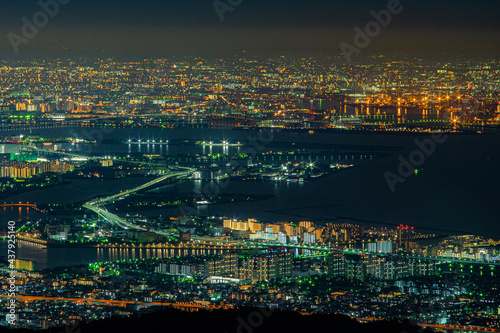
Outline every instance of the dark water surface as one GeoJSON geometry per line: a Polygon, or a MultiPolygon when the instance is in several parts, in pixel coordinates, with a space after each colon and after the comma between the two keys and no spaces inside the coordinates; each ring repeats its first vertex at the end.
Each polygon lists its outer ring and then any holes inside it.
{"type": "MultiPolygon", "coordinates": [[[[413,151],[418,150],[415,139],[424,140],[430,136],[383,134],[364,134],[354,132],[349,134],[315,134],[274,132],[273,142],[324,142],[340,145],[372,146],[379,146],[402,148],[391,152],[389,157],[363,161],[353,168],[304,184],[281,182],[231,182],[220,190],[224,193],[269,194],[274,196],[266,200],[206,206],[200,208],[199,213],[203,215],[216,214],[242,219],[252,217],[265,221],[294,221],[307,219],[320,223],[337,219],[351,218],[365,223],[408,224],[418,228],[443,232],[473,233],[494,238],[500,238],[499,216],[500,190],[500,139],[498,135],[451,135],[444,143],[436,145],[435,152],[418,168],[422,171],[405,178],[405,183],[398,183],[393,193],[383,175],[388,171],[398,175],[399,155],[408,158],[413,151]]],[[[98,194],[110,194],[145,183],[143,177],[109,181],[89,181],[77,180],[67,185],[21,194],[7,200],[14,201],[45,203],[67,203],[89,199],[98,194]]],[[[248,131],[199,130],[171,130],[117,129],[105,138],[143,138],[221,140],[245,140],[250,135],[256,136],[256,132],[248,131]]],[[[207,183],[192,181],[183,181],[162,188],[161,191],[204,192],[207,183]]],[[[38,214],[26,209],[8,208],[1,211],[3,221],[37,218],[38,214]]],[[[96,153],[125,152],[129,149],[139,149],[125,144],[112,145],[99,145],[92,148],[96,153]]],[[[81,135],[81,129],[51,130],[58,136],[81,135]]],[[[179,215],[178,209],[141,212],[146,215],[179,215]]],[[[182,147],[170,146],[166,154],[175,155],[182,147]]],[[[192,153],[202,153],[202,147],[192,147],[192,153]]],[[[159,146],[149,146],[151,152],[160,150],[159,146]]],[[[223,147],[214,147],[222,152],[223,147]]],[[[213,187],[218,185],[214,183],[207,184],[213,187]]],[[[231,148],[231,153],[238,148],[231,148]]]]}

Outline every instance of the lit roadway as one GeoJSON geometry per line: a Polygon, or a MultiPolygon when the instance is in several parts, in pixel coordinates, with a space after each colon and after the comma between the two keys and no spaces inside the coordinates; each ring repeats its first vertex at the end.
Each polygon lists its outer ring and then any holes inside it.
{"type": "MultiPolygon", "coordinates": [[[[17,295],[13,298],[19,299],[17,300],[28,302],[42,300],[49,301],[72,302],[82,304],[105,304],[111,306],[126,307],[126,305],[157,306],[169,306],[181,309],[229,309],[234,308],[229,306],[223,306],[209,305],[205,306],[200,304],[182,303],[145,302],[118,300],[89,299],[83,298],[65,298],[41,296],[31,296],[17,295]]],[[[418,325],[424,328],[433,328],[449,330],[458,330],[472,332],[490,332],[499,333],[500,329],[469,326],[451,325],[439,325],[435,324],[419,323],[418,325]]],[[[384,320],[377,318],[359,318],[351,317],[361,322],[371,322],[384,320]]],[[[7,295],[2,295],[3,298],[12,298],[7,295]]],[[[301,313],[305,315],[309,315],[312,313],[301,313]]]]}
{"type": "Polygon", "coordinates": [[[473,260],[459,259],[442,257],[426,256],[416,256],[412,255],[408,256],[400,255],[399,256],[412,259],[427,260],[437,261],[449,263],[470,264],[474,264],[491,265],[500,266],[500,262],[498,261],[487,261],[473,260]]]}
{"type": "MultiPolygon", "coordinates": [[[[220,239],[212,237],[199,237],[193,236],[192,239],[202,241],[209,241],[217,243],[228,243],[234,245],[239,245],[249,247],[282,247],[296,249],[309,250],[319,252],[324,252],[321,254],[317,254],[314,256],[326,256],[331,252],[343,250],[343,248],[326,246],[304,245],[297,244],[293,245],[289,244],[271,243],[263,242],[234,240],[220,239]]],[[[397,256],[403,258],[422,260],[427,260],[451,263],[482,265],[487,265],[500,266],[500,261],[485,261],[451,258],[443,257],[425,256],[409,255],[407,256],[399,254],[392,254],[392,256],[397,256]]],[[[353,251],[353,253],[366,254],[370,252],[359,252],[353,251]]],[[[373,253],[382,256],[386,256],[389,254],[373,253]]]]}
{"type": "MultiPolygon", "coordinates": [[[[89,205],[91,206],[97,204],[103,204],[112,200],[120,199],[118,198],[122,197],[127,196],[136,192],[147,188],[155,185],[162,182],[167,179],[175,177],[187,176],[196,170],[195,169],[185,168],[188,171],[170,174],[160,177],[154,180],[130,190],[125,191],[108,197],[94,200],[83,207],[89,205]]],[[[179,168],[184,168],[182,167],[176,167],[179,168]]]]}
{"type": "MultiPolygon", "coordinates": [[[[131,223],[126,221],[118,216],[109,212],[106,208],[100,206],[112,200],[117,200],[121,198],[132,194],[138,191],[144,190],[150,187],[162,182],[167,179],[175,177],[187,176],[193,172],[194,172],[194,169],[184,168],[188,171],[169,174],[158,178],[154,180],[130,190],[125,191],[105,198],[97,199],[87,203],[83,207],[92,211],[96,213],[100,216],[111,223],[123,228],[127,229],[129,228],[133,229],[146,231],[146,229],[135,225],[131,223]]],[[[166,233],[155,231],[153,231],[157,234],[165,236],[171,236],[171,233],[166,233]]]]}
{"type": "MultiPolygon", "coordinates": [[[[425,328],[440,329],[457,331],[476,332],[500,332],[500,329],[494,328],[490,328],[470,326],[465,326],[446,324],[448,325],[442,325],[423,323],[418,323],[418,325],[425,329],[425,328]]],[[[385,319],[373,318],[358,318],[352,317],[350,318],[355,319],[361,322],[367,322],[380,321],[385,319]]]]}
{"type": "Polygon", "coordinates": [[[478,332],[500,332],[500,329],[492,328],[476,327],[470,326],[450,325],[452,324],[447,325],[427,324],[419,324],[421,327],[426,328],[435,328],[449,330],[457,331],[478,332]]]}
{"type": "MultiPolygon", "coordinates": [[[[391,255],[396,256],[413,259],[426,260],[438,261],[450,263],[469,264],[474,264],[491,265],[500,266],[500,261],[488,261],[472,260],[452,258],[443,257],[425,256],[409,255],[407,256],[399,254],[393,254],[391,255]]],[[[296,245],[273,243],[265,243],[244,241],[245,245],[252,246],[263,246],[280,247],[302,249],[310,250],[320,252],[326,252],[322,255],[326,256],[329,252],[338,251],[344,249],[337,247],[320,246],[308,245],[296,245]]],[[[353,251],[353,253],[358,253],[365,254],[370,252],[357,252],[353,251]]],[[[374,253],[382,256],[387,256],[388,254],[374,253]]]]}
{"type": "Polygon", "coordinates": [[[22,150],[28,150],[50,154],[54,154],[71,157],[71,158],[75,158],[83,160],[96,160],[103,159],[105,158],[99,157],[92,157],[81,155],[64,152],[63,152],[41,149],[35,147],[29,146],[24,146],[23,145],[22,150]]]}
{"type": "Polygon", "coordinates": [[[0,207],[24,207],[37,208],[37,206],[36,204],[24,203],[2,203],[4,204],[0,204],[0,207]]]}
{"type": "MultiPolygon", "coordinates": [[[[125,220],[114,214],[110,213],[107,209],[94,205],[91,206],[87,205],[82,206],[96,213],[103,218],[109,222],[115,225],[125,229],[132,229],[144,231],[148,231],[147,229],[137,226],[125,220]]],[[[156,231],[151,231],[159,235],[166,236],[171,236],[175,234],[171,233],[167,233],[156,231]]]]}
{"type": "MultiPolygon", "coordinates": [[[[147,306],[171,306],[175,308],[181,308],[204,309],[230,309],[226,306],[222,307],[223,306],[208,305],[206,306],[198,304],[182,303],[173,303],[151,302],[139,302],[135,301],[115,300],[92,299],[80,298],[61,298],[57,297],[37,296],[32,296],[16,295],[14,298],[24,301],[35,301],[40,300],[53,301],[72,302],[77,303],[100,304],[104,304],[112,306],[124,307],[129,304],[147,306]]],[[[2,297],[7,298],[13,298],[6,295],[2,295],[2,297]]]]}
{"type": "MultiPolygon", "coordinates": [[[[193,236],[192,239],[203,241],[209,241],[219,243],[229,243],[233,245],[240,245],[250,247],[283,247],[287,248],[309,250],[319,252],[323,252],[323,254],[318,254],[315,256],[327,256],[329,252],[331,252],[343,250],[343,248],[326,246],[304,245],[297,244],[293,245],[289,244],[271,243],[263,242],[234,240],[220,239],[212,237],[197,237],[193,236]]],[[[487,261],[471,260],[451,258],[427,256],[420,256],[412,255],[406,256],[399,254],[393,254],[391,255],[396,256],[413,259],[438,261],[450,263],[471,264],[493,265],[500,266],[500,261],[487,261]]],[[[370,252],[357,252],[353,251],[353,253],[366,254],[370,252]]],[[[387,254],[373,253],[382,256],[387,256],[387,254]]]]}
{"type": "Polygon", "coordinates": [[[96,213],[103,218],[111,223],[126,229],[129,228],[139,230],[143,230],[145,231],[146,229],[136,226],[111,213],[104,208],[102,208],[96,205],[84,205],[83,207],[92,211],[96,213]]]}
{"type": "MultiPolygon", "coordinates": [[[[111,223],[119,226],[123,228],[130,228],[138,230],[147,230],[124,220],[116,215],[111,213],[106,209],[99,206],[112,200],[116,200],[160,183],[167,179],[175,177],[187,176],[195,171],[195,169],[184,167],[177,167],[188,171],[169,174],[158,178],[154,180],[130,190],[125,191],[108,197],[93,200],[82,207],[93,211],[111,223]]],[[[244,241],[235,241],[213,238],[192,236],[192,240],[205,241],[209,241],[221,243],[238,243],[250,247],[275,246],[323,252],[327,255],[326,252],[339,251],[338,247],[319,246],[309,245],[300,245],[278,244],[244,241]]],[[[500,261],[480,261],[441,257],[421,256],[406,256],[406,258],[437,261],[453,263],[468,264],[479,264],[500,266],[500,261]]],[[[170,236],[173,234],[155,231],[155,233],[165,236],[170,236]]]]}

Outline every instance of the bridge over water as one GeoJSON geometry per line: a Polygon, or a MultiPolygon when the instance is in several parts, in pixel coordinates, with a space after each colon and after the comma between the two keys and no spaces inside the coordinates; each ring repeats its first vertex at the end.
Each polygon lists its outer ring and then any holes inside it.
{"type": "MultiPolygon", "coordinates": [[[[83,207],[96,213],[112,224],[125,229],[132,229],[144,231],[148,230],[138,226],[121,218],[121,217],[109,212],[104,206],[107,203],[113,200],[117,200],[135,193],[136,192],[141,191],[158,184],[169,178],[180,177],[184,177],[191,174],[196,170],[191,168],[177,167],[183,169],[187,169],[187,171],[168,174],[132,189],[121,192],[117,194],[87,202],[83,207]]],[[[163,236],[172,236],[172,233],[167,233],[156,231],[152,231],[163,236]]]]}
{"type": "Polygon", "coordinates": [[[5,203],[0,203],[0,207],[24,207],[33,208],[37,208],[37,205],[34,203],[21,203],[23,202],[15,203],[9,203],[3,202],[5,203]]]}
{"type": "Polygon", "coordinates": [[[37,148],[33,146],[22,146],[21,150],[24,151],[34,152],[39,153],[42,155],[56,155],[63,156],[76,159],[85,160],[95,160],[106,159],[103,157],[89,156],[71,153],[59,151],[49,150],[45,149],[37,148]]]}

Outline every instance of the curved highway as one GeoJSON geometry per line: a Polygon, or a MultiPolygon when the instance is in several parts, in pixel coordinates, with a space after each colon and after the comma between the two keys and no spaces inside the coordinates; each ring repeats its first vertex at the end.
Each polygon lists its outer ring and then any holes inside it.
{"type": "MultiPolygon", "coordinates": [[[[111,196],[104,198],[96,199],[86,204],[91,206],[97,204],[103,204],[112,200],[120,199],[118,198],[122,197],[127,196],[136,192],[147,188],[155,185],[162,182],[167,179],[175,177],[187,176],[195,171],[195,169],[185,168],[189,170],[188,171],[170,174],[163,176],[156,179],[145,184],[139,186],[133,189],[127,190],[111,196]]],[[[177,167],[180,168],[182,167],[177,167]]]]}
{"type": "MultiPolygon", "coordinates": [[[[172,173],[161,177],[132,189],[121,192],[104,198],[96,199],[83,205],[83,208],[93,211],[109,222],[124,229],[132,229],[146,231],[146,229],[133,224],[108,211],[105,207],[101,206],[110,201],[122,198],[160,183],[169,178],[187,176],[194,172],[196,170],[191,168],[177,167],[180,168],[187,169],[187,171],[183,172],[172,173]]],[[[170,236],[173,234],[154,231],[157,234],[164,236],[170,236]]]]}

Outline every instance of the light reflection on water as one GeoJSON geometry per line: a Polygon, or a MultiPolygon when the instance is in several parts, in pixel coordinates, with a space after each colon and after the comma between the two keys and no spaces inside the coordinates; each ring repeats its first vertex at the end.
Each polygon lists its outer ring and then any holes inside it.
{"type": "MultiPolygon", "coordinates": [[[[62,266],[78,265],[96,262],[118,261],[121,260],[158,258],[181,257],[193,255],[214,255],[222,253],[222,250],[212,249],[144,249],[88,248],[48,248],[43,245],[35,244],[19,240],[15,250],[17,259],[26,260],[30,260],[34,262],[37,270],[62,266]]],[[[7,253],[7,241],[1,239],[0,244],[0,254],[5,260],[7,253]]]]}
{"type": "MultiPolygon", "coordinates": [[[[275,141],[298,142],[326,142],[334,144],[403,147],[386,159],[369,161],[364,165],[316,181],[303,184],[232,182],[221,192],[229,193],[258,194],[273,195],[267,200],[200,206],[200,213],[226,216],[243,219],[256,218],[262,221],[298,221],[306,219],[316,222],[332,221],[336,218],[348,217],[397,225],[402,223],[422,228],[428,227],[449,229],[499,238],[497,190],[500,186],[500,177],[494,177],[500,167],[500,135],[468,135],[452,136],[427,159],[422,167],[423,172],[411,176],[404,183],[399,184],[395,193],[391,192],[384,177],[386,171],[397,173],[399,163],[398,156],[408,157],[416,148],[415,139],[424,140],[425,136],[396,135],[336,134],[275,133],[275,141]]],[[[72,184],[23,194],[11,199],[19,201],[49,201],[61,203],[69,203],[90,198],[96,194],[106,195],[134,187],[146,182],[143,177],[113,181],[76,181],[72,184]]],[[[74,258],[64,254],[66,250],[48,249],[46,255],[36,259],[42,264],[55,266],[79,262],[90,262],[97,259],[97,249],[68,249],[65,253],[72,253],[74,258]]],[[[161,131],[150,130],[157,137],[181,138],[211,139],[227,137],[234,141],[256,133],[205,130],[195,131],[183,130],[161,131]]],[[[28,209],[1,208],[0,227],[10,220],[34,219],[40,214],[28,209]]],[[[165,187],[165,191],[194,192],[202,193],[207,183],[182,181],[165,187]]],[[[110,138],[145,137],[144,130],[116,130],[110,138]]],[[[103,144],[94,148],[96,152],[108,153],[123,148],[126,153],[128,144],[108,145],[103,144]]],[[[171,154],[190,153],[187,148],[202,154],[204,148],[195,146],[190,147],[170,146],[171,154]]],[[[179,214],[178,207],[170,210],[156,210],[142,213],[148,215],[179,214]]],[[[213,154],[222,153],[222,147],[213,147],[213,154]]],[[[68,130],[54,130],[54,133],[72,133],[68,130]]],[[[102,257],[111,255],[103,252],[102,257]]]]}

